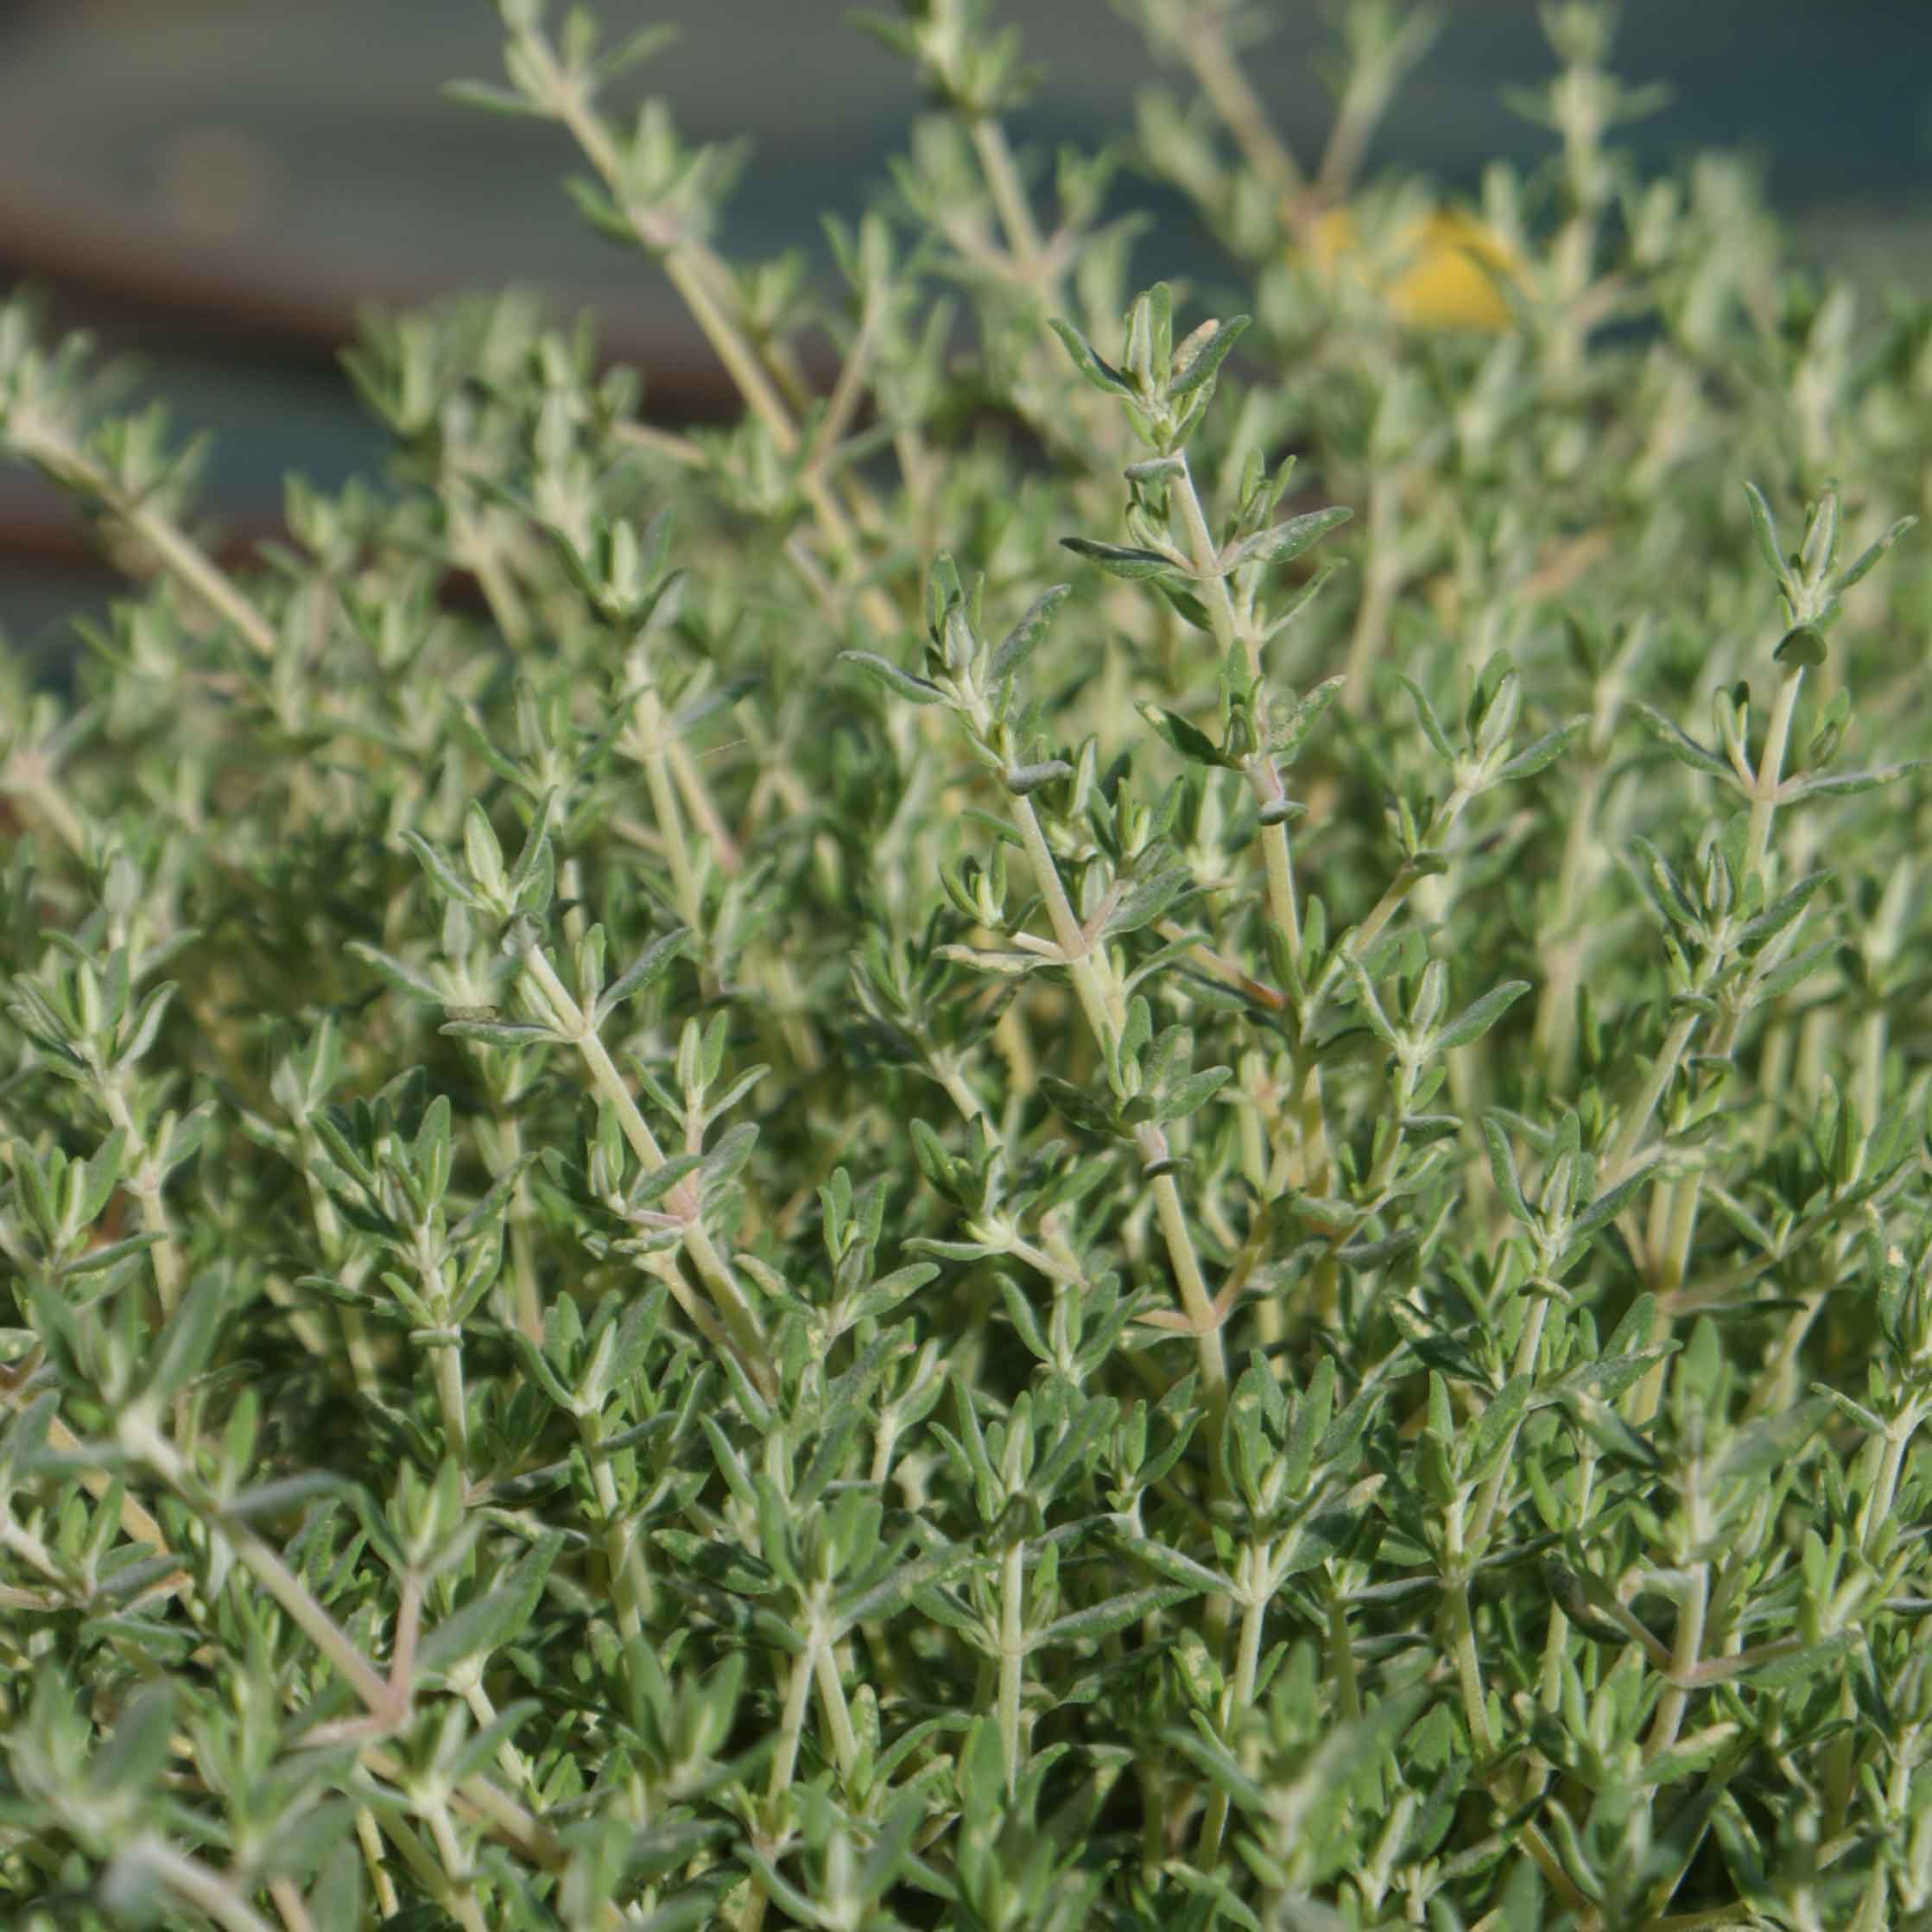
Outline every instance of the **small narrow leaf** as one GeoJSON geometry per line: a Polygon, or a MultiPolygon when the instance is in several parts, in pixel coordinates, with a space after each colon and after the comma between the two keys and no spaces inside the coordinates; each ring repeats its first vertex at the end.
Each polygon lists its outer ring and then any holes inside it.
{"type": "Polygon", "coordinates": [[[1329,531],[1350,521],[1353,512],[1347,506],[1333,506],[1287,519],[1246,539],[1237,548],[1231,561],[1233,568],[1258,564],[1283,564],[1299,556],[1329,531]]]}
{"type": "Polygon", "coordinates": [[[1434,1036],[1432,1044],[1438,1049],[1457,1048],[1473,1042],[1490,1029],[1513,1003],[1531,988],[1526,980],[1508,981],[1485,993],[1434,1036]]]}
{"type": "Polygon", "coordinates": [[[1179,399],[1194,392],[1214,377],[1224,360],[1251,323],[1251,318],[1243,314],[1219,325],[1207,340],[1195,349],[1185,370],[1169,385],[1169,399],[1179,399]]]}
{"type": "Polygon", "coordinates": [[[1047,629],[1051,619],[1072,590],[1068,584],[1054,585],[1037,597],[1021,619],[994,649],[988,662],[987,675],[995,681],[1014,674],[1027,660],[1047,629]]]}
{"type": "Polygon", "coordinates": [[[860,650],[843,650],[839,658],[861,668],[893,694],[917,705],[931,705],[944,701],[945,694],[939,686],[910,673],[875,653],[860,650]]]}
{"type": "Polygon", "coordinates": [[[1162,553],[1141,548],[1114,545],[1081,537],[1064,537],[1060,540],[1063,547],[1093,562],[1116,577],[1130,580],[1141,580],[1177,569],[1176,562],[1162,553]]]}

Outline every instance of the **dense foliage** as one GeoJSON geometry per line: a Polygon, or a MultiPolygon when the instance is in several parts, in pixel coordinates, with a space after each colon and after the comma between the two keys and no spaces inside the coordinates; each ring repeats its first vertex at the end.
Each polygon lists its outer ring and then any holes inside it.
{"type": "Polygon", "coordinates": [[[740,428],[681,438],[641,421],[638,383],[513,297],[372,325],[350,368],[396,441],[389,474],[332,497],[291,482],[285,542],[225,572],[190,516],[191,463],[154,416],[102,414],[80,345],[44,349],[24,304],[0,311],[0,444],[73,490],[143,590],[87,631],[71,699],[5,667],[0,1243],[11,1311],[0,1376],[0,1901],[12,1926],[1066,1928],[1931,1926],[1932,1249],[1926,544],[1902,531],[1932,494],[1932,317],[1794,269],[1736,163],[1642,181],[1609,139],[1649,98],[1612,79],[1600,9],[1551,7],[1550,161],[1445,212],[1421,183],[1356,181],[1366,137],[1427,24],[1386,0],[1346,10],[1334,141],[1306,172],[1270,130],[1232,51],[1251,22],[1237,0],[1123,0],[1198,98],[1153,93],[1118,153],[1016,157],[1001,122],[1026,85],[1017,43],[967,0],[916,0],[878,23],[932,97],[886,199],[833,234],[841,294],[793,261],[729,266],[711,238],[733,159],[618,105],[639,43],[606,58],[587,17],[503,0],[509,86],[463,91],[575,137],[582,208],[676,286],[746,399],[740,428]],[[1123,161],[1195,201],[1240,293],[1134,284],[1123,161]]]}

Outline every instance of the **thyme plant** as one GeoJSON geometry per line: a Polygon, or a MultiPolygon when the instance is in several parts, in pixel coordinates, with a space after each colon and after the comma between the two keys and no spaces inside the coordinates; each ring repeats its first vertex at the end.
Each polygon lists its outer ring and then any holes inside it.
{"type": "Polygon", "coordinates": [[[506,80],[463,93],[558,125],[584,214],[675,286],[745,401],[736,428],[674,436],[643,421],[638,380],[512,295],[372,322],[348,370],[396,442],[387,473],[333,495],[290,481],[284,540],[226,569],[193,511],[193,445],[104,405],[84,344],[45,345],[25,301],[0,310],[0,445],[72,491],[130,579],[57,696],[4,662],[0,1473],[0,1902],[14,1927],[839,1929],[1897,1928],[1932,1926],[1932,1239],[1927,652],[1932,563],[1908,526],[1932,493],[1932,309],[1873,299],[1789,263],[1743,168],[1719,155],[1645,180],[1612,138],[1650,97],[1614,77],[1603,7],[1549,6],[1549,162],[1491,169],[1468,209],[1359,162],[1428,22],[1391,0],[1348,7],[1327,156],[1291,155],[1242,73],[1246,0],[1121,0],[1179,84],[1103,152],[1017,153],[1004,130],[1029,70],[977,0],[916,0],[867,26],[903,54],[928,105],[881,199],[828,230],[840,286],[719,251],[717,216],[738,157],[686,141],[585,11],[501,0],[506,80]],[[1179,188],[1226,250],[1226,286],[1140,285],[1124,167],[1179,188]],[[1450,251],[1454,301],[1422,299],[1416,248],[1450,251]]]}

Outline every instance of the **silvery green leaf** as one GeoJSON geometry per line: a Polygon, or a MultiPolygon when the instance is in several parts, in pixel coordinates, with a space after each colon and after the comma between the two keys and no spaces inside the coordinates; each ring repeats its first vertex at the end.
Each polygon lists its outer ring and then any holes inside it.
{"type": "Polygon", "coordinates": [[[604,990],[594,1008],[594,1022],[599,1027],[623,1003],[657,982],[677,960],[688,953],[694,936],[688,928],[681,927],[653,941],[632,964],[604,990]]]}
{"type": "Polygon", "coordinates": [[[1241,314],[1217,326],[1205,341],[1196,345],[1184,369],[1169,383],[1168,395],[1171,401],[1190,395],[1213,379],[1226,358],[1251,322],[1251,317],[1241,314]]]}
{"type": "Polygon", "coordinates": [[[548,110],[515,92],[480,81],[467,79],[444,81],[439,91],[446,98],[494,113],[515,117],[548,118],[548,110]]]}
{"type": "Polygon", "coordinates": [[[1136,931],[1162,917],[1191,889],[1194,880],[1184,866],[1165,869],[1149,877],[1137,879],[1107,916],[1105,930],[1111,935],[1136,931]]]}
{"type": "Polygon", "coordinates": [[[1744,485],[1753,526],[1762,555],[1782,585],[1787,579],[1789,567],[1781,548],[1773,516],[1769,505],[1756,485],[1747,480],[1744,485]]]}
{"type": "Polygon", "coordinates": [[[1039,595],[1019,621],[991,654],[987,668],[988,678],[996,681],[1017,672],[1030,656],[1055,614],[1072,590],[1069,585],[1055,585],[1039,595]]]}
{"type": "Polygon", "coordinates": [[[1030,1652],[1067,1643],[1093,1641],[1199,1593],[1196,1585],[1177,1583],[1151,1587],[1076,1611],[1053,1620],[1029,1635],[1026,1646],[1030,1652]]]}
{"type": "Polygon", "coordinates": [[[1182,1120],[1207,1105],[1235,1075],[1232,1067],[1205,1067],[1198,1073],[1170,1086],[1158,1097],[1152,1112],[1156,1120],[1182,1120]]]}
{"type": "Polygon", "coordinates": [[[1541,735],[1517,753],[1495,771],[1493,782],[1500,784],[1538,773],[1555,761],[1582,731],[1587,720],[1578,719],[1541,735]]]}
{"type": "Polygon", "coordinates": [[[401,836],[412,850],[442,896],[476,911],[485,909],[485,902],[460,878],[440,852],[412,829],[405,829],[401,836]]]}
{"type": "Polygon", "coordinates": [[[1015,796],[1026,796],[1047,784],[1072,775],[1074,767],[1063,759],[1051,759],[1036,763],[1010,768],[1003,775],[1003,781],[1007,790],[1015,796]]]}
{"type": "Polygon", "coordinates": [[[1193,723],[1179,714],[1149,702],[1138,706],[1142,715],[1181,757],[1194,763],[1232,770],[1238,769],[1238,761],[1233,759],[1193,723]]]}
{"type": "Polygon", "coordinates": [[[919,705],[932,705],[945,701],[945,692],[928,680],[915,675],[873,652],[847,649],[839,653],[840,661],[855,664],[896,695],[919,705]]]}
{"type": "Polygon", "coordinates": [[[1137,547],[1115,545],[1080,537],[1063,537],[1060,541],[1063,547],[1096,564],[1113,576],[1131,580],[1141,580],[1177,569],[1175,561],[1161,552],[1137,547]]]}
{"type": "Polygon", "coordinates": [[[441,1004],[445,994],[425,974],[400,960],[364,941],[352,939],[344,948],[349,954],[364,961],[395,990],[430,1004],[441,1004]]]}
{"type": "Polygon", "coordinates": [[[1090,384],[1107,394],[1122,396],[1133,395],[1132,386],[1123,374],[1101,358],[1081,333],[1060,318],[1050,318],[1048,325],[1067,351],[1077,369],[1090,384]]]}
{"type": "Polygon", "coordinates": [[[453,1019],[446,1021],[437,1030],[442,1035],[508,1049],[525,1048],[546,1042],[560,1042],[565,1037],[550,1027],[538,1023],[478,1019],[453,1019]]]}
{"type": "Polygon", "coordinates": [[[1440,1051],[1469,1045],[1486,1033],[1517,999],[1530,990],[1530,982],[1513,979],[1489,991],[1432,1036],[1432,1045],[1440,1051]]]}
{"type": "Polygon", "coordinates": [[[1654,737],[1681,761],[1690,767],[1730,783],[1736,782],[1736,774],[1725,758],[1692,738],[1651,706],[1639,702],[1631,706],[1654,737]]]}
{"type": "Polygon", "coordinates": [[[1911,772],[1932,766],[1932,760],[1916,758],[1879,768],[1859,772],[1808,774],[1786,782],[1781,791],[1780,797],[1789,803],[1805,797],[1848,795],[1875,789],[1893,782],[1911,772]]]}
{"type": "Polygon", "coordinates": [[[1288,718],[1270,740],[1268,750],[1284,765],[1291,763],[1313,729],[1346,681],[1345,675],[1335,675],[1314,687],[1299,699],[1288,718]]]}
{"type": "Polygon", "coordinates": [[[1836,578],[1833,586],[1834,592],[1840,595],[1865,577],[1903,535],[1916,526],[1919,518],[1909,515],[1899,519],[1836,578]]]}
{"type": "Polygon", "coordinates": [[[1420,723],[1431,744],[1442,757],[1453,762],[1456,755],[1432,704],[1416,681],[1404,673],[1397,672],[1397,679],[1409,693],[1420,723]]]}
{"type": "Polygon", "coordinates": [[[1271,526],[1243,541],[1232,554],[1230,568],[1238,568],[1257,564],[1282,564],[1298,557],[1328,532],[1352,519],[1352,510],[1339,505],[1299,515],[1271,526]]]}
{"type": "Polygon", "coordinates": [[[1783,664],[1802,668],[1815,668],[1824,663],[1828,654],[1828,646],[1822,632],[1815,624],[1802,624],[1787,631],[1773,651],[1774,660],[1783,664]]]}

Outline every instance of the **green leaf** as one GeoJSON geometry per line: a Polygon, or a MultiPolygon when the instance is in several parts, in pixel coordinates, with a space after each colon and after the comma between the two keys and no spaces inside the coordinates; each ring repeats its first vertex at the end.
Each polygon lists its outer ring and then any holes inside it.
{"type": "Polygon", "coordinates": [[[1535,1226],[1536,1219],[1524,1198],[1517,1162],[1506,1131],[1492,1109],[1482,1114],[1482,1126],[1492,1177],[1505,1207],[1514,1219],[1527,1226],[1535,1226]]]}
{"type": "Polygon", "coordinates": [[[1124,375],[1100,358],[1084,335],[1060,318],[1050,318],[1048,325],[1067,351],[1077,369],[1088,383],[1103,392],[1119,396],[1131,396],[1135,391],[1124,375]]]}
{"type": "Polygon", "coordinates": [[[1154,1119],[1164,1124],[1186,1118],[1203,1106],[1232,1075],[1232,1070],[1226,1066],[1200,1070],[1162,1092],[1156,1099],[1154,1119]]]}
{"type": "Polygon", "coordinates": [[[502,1048],[516,1049],[539,1044],[556,1042],[563,1037],[553,1029],[540,1023],[472,1019],[446,1021],[438,1029],[440,1034],[452,1037],[466,1039],[502,1048]]]}
{"type": "Polygon", "coordinates": [[[1055,613],[1070,593],[1072,586],[1062,584],[1051,586],[1035,599],[1024,615],[991,654],[987,668],[988,678],[996,681],[1013,675],[1024,664],[1043,636],[1055,613]]]}
{"type": "Polygon", "coordinates": [[[1327,679],[1302,695],[1283,725],[1277,729],[1266,747],[1284,765],[1293,763],[1314,727],[1346,684],[1346,676],[1339,675],[1327,679]]]}
{"type": "Polygon", "coordinates": [[[1230,560],[1230,568],[1288,562],[1301,555],[1324,535],[1350,520],[1353,511],[1346,506],[1334,506],[1296,516],[1261,531],[1240,542],[1230,560]]]}
{"type": "Polygon", "coordinates": [[[1010,768],[1001,776],[1008,792],[1016,796],[1027,796],[1045,785],[1073,774],[1074,767],[1064,759],[1051,759],[1035,763],[1010,768]]]}
{"type": "Polygon", "coordinates": [[[1511,782],[1539,773],[1555,761],[1584,729],[1587,720],[1576,719],[1539,736],[1496,770],[1492,782],[1498,783],[1511,782]]]}
{"type": "Polygon", "coordinates": [[[1149,1587],[1079,1610],[1053,1620],[1029,1636],[1026,1647],[1029,1652],[1067,1643],[1095,1641],[1167,1607],[1200,1593],[1195,1585],[1176,1583],[1149,1587]]]}
{"type": "Polygon", "coordinates": [[[1091,1134],[1111,1137],[1118,1132],[1117,1116],[1110,1097],[1102,1098],[1053,1074],[1042,1074],[1040,1079],[1040,1091],[1048,1102],[1072,1124],[1091,1134]]]}
{"type": "Polygon", "coordinates": [[[439,91],[445,98],[497,114],[526,117],[549,118],[548,110],[516,92],[491,84],[472,79],[454,79],[442,83],[439,91]]]}
{"type": "Polygon", "coordinates": [[[1528,981],[1512,980],[1498,985],[1477,999],[1458,1017],[1434,1035],[1430,1045],[1438,1051],[1456,1048],[1473,1043],[1488,1031],[1515,1001],[1531,989],[1528,981]]]}
{"type": "Polygon", "coordinates": [[[1774,660],[1788,666],[1802,668],[1815,668],[1824,662],[1828,654],[1828,648],[1823,633],[1814,624],[1803,624],[1789,630],[1773,650],[1774,660]]]}
{"type": "Polygon", "coordinates": [[[1637,702],[1632,707],[1650,732],[1679,761],[1705,774],[1734,784],[1738,776],[1726,758],[1694,739],[1664,715],[1647,704],[1637,702]]]}
{"type": "Polygon", "coordinates": [[[1131,580],[1141,580],[1174,571],[1178,567],[1174,561],[1162,553],[1141,548],[1114,545],[1080,537],[1061,537],[1061,546],[1093,562],[1113,576],[1131,580]]]}
{"type": "Polygon", "coordinates": [[[1909,515],[1899,519],[1841,573],[1836,579],[1833,586],[1834,593],[1840,595],[1863,579],[1899,539],[1916,525],[1919,520],[1916,516],[1909,515]]]}
{"type": "Polygon", "coordinates": [[[471,1656],[498,1651],[522,1634],[536,1610],[547,1577],[566,1540],[560,1531],[549,1531],[540,1537],[503,1583],[482,1593],[444,1618],[420,1643],[415,1661],[420,1670],[441,1673],[471,1656]]]}
{"type": "Polygon", "coordinates": [[[1755,484],[1746,481],[1744,485],[1753,526],[1762,555],[1781,585],[1787,580],[1789,569],[1778,538],[1774,517],[1765,499],[1755,484]]]}
{"type": "Polygon", "coordinates": [[[593,1023],[599,1028],[609,1015],[623,1004],[657,982],[678,959],[688,954],[694,937],[688,928],[681,927],[653,941],[642,954],[604,991],[594,1009],[593,1023]]]}
{"type": "Polygon", "coordinates": [[[1396,676],[1410,694],[1420,723],[1431,744],[1441,757],[1454,763],[1457,755],[1447,737],[1432,704],[1416,681],[1404,673],[1397,672],[1396,676]]]}
{"type": "Polygon", "coordinates": [[[946,702],[946,694],[936,684],[906,671],[875,653],[860,650],[846,650],[839,653],[840,661],[855,664],[895,694],[920,706],[946,702]]]}
{"type": "Polygon", "coordinates": [[[1232,758],[1194,724],[1180,714],[1145,701],[1138,706],[1142,716],[1181,757],[1192,763],[1228,770],[1239,770],[1239,761],[1232,758]]]}
{"type": "Polygon", "coordinates": [[[1195,350],[1186,369],[1168,384],[1169,398],[1178,399],[1194,393],[1215,377],[1224,360],[1251,323],[1251,317],[1241,314],[1218,326],[1210,337],[1195,350]]]}
{"type": "Polygon", "coordinates": [[[436,890],[445,899],[472,909],[483,909],[483,902],[435,848],[412,829],[405,829],[401,837],[415,853],[436,890]]]}

